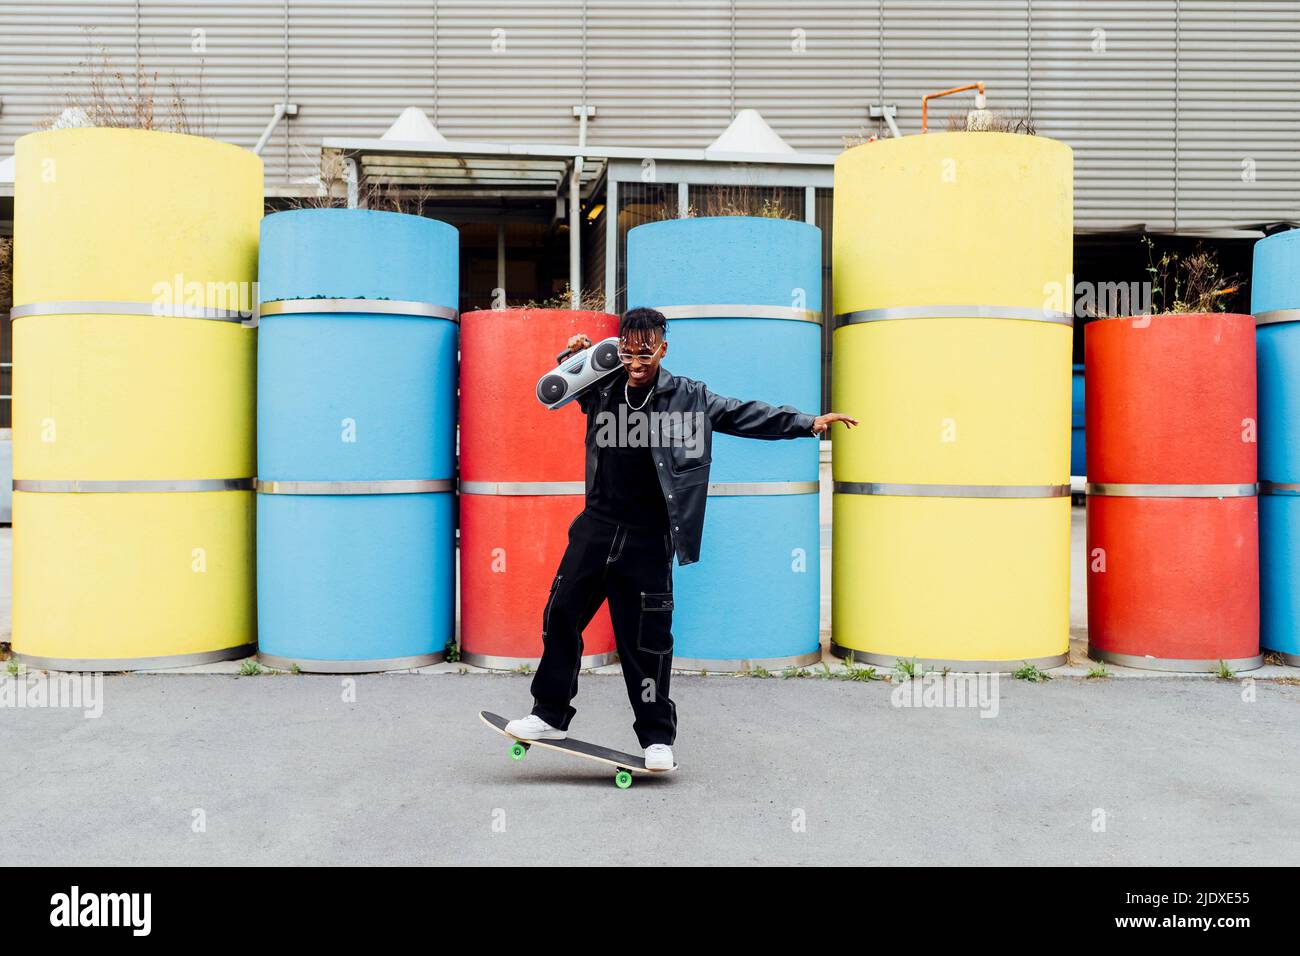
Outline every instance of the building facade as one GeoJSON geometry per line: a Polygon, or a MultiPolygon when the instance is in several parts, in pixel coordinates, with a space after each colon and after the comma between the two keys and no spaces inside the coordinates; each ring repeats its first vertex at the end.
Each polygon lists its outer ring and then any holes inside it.
{"type": "MultiPolygon", "coordinates": [[[[407,106],[417,106],[452,141],[575,143],[574,106],[594,106],[587,133],[591,144],[689,148],[707,145],[741,108],[756,108],[788,143],[802,152],[839,151],[847,138],[886,132],[870,107],[895,107],[901,132],[917,132],[922,94],[969,82],[986,82],[990,107],[1026,115],[1039,133],[1070,142],[1076,154],[1076,223],[1081,232],[1145,227],[1150,231],[1220,233],[1300,216],[1300,0],[814,0],[804,3],[773,0],[249,0],[216,3],[163,0],[54,1],[0,6],[0,157],[11,155],[13,140],[87,94],[87,62],[109,63],[107,83],[154,84],[160,109],[179,91],[195,130],[252,147],[281,102],[298,107],[272,134],[264,150],[268,186],[285,191],[312,175],[325,137],[379,136],[407,106]]],[[[939,108],[939,125],[955,105],[939,108]]]]}
{"type": "MultiPolygon", "coordinates": [[[[162,129],[172,125],[262,150],[271,204],[314,196],[320,188],[322,146],[345,158],[353,145],[377,140],[412,106],[455,148],[438,154],[455,166],[458,149],[480,163],[472,177],[425,168],[408,183],[387,155],[373,179],[419,189],[419,211],[453,222],[462,230],[462,308],[487,307],[503,285],[512,304],[550,300],[577,276],[582,289],[600,289],[609,308],[623,306],[621,260],[627,230],[642,220],[710,207],[710,189],[748,189],[747,203],[776,202],[780,214],[815,222],[830,237],[829,164],[840,150],[870,137],[919,132],[923,94],[978,81],[986,85],[989,107],[1074,147],[1076,273],[1116,281],[1142,278],[1147,258],[1136,237],[1156,233],[1172,243],[1214,242],[1228,272],[1248,271],[1250,243],[1300,218],[1300,0],[641,0],[241,0],[219,3],[165,0],[0,4],[0,236],[12,231],[12,184],[1,175],[16,138],[71,110],[134,110],[162,129]],[[788,147],[817,160],[786,169],[686,155],[708,146],[743,110],[756,110],[788,147]],[[574,153],[511,169],[508,185],[490,177],[493,150],[577,145],[590,147],[576,217],[567,193],[574,153]],[[610,171],[621,169],[615,228],[607,227],[610,171]],[[637,157],[657,157],[665,175],[636,180],[637,157]],[[577,222],[582,239],[573,245],[567,231],[577,222]]],[[[931,106],[931,129],[963,121],[972,100],[964,93],[931,106]]]]}

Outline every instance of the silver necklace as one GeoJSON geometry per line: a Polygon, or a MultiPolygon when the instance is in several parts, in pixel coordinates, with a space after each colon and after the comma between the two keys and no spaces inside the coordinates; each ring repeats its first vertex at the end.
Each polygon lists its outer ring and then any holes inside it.
{"type": "Polygon", "coordinates": [[[629,382],[625,379],[625,401],[629,409],[634,410],[640,410],[644,408],[652,396],[653,392],[653,383],[650,387],[645,398],[640,406],[632,406],[629,391],[629,382]]]}

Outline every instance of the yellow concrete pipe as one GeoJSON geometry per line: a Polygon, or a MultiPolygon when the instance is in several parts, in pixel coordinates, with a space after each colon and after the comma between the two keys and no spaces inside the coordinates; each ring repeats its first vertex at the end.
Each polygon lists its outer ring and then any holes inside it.
{"type": "Polygon", "coordinates": [[[60,669],[134,669],[224,659],[223,650],[249,644],[255,632],[253,559],[254,517],[250,491],[149,493],[16,493],[14,500],[14,577],[13,648],[29,663],[60,669]]]}
{"type": "Polygon", "coordinates": [[[957,131],[887,140],[850,149],[836,161],[834,250],[835,306],[833,406],[861,417],[861,428],[834,432],[835,556],[833,567],[833,650],[880,664],[904,658],[969,669],[1012,669],[1027,660],[1046,666],[1062,662],[1068,648],[1069,470],[1072,279],[1072,157],[1068,146],[1039,136],[957,131]]]}
{"type": "Polygon", "coordinates": [[[254,642],[252,493],[246,489],[254,473],[256,332],[240,321],[254,304],[258,233],[262,202],[262,161],[244,149],[198,137],[123,129],[73,129],[30,134],[17,141],[14,361],[14,650],[31,665],[73,669],[169,666],[248,654],[254,642]]]}

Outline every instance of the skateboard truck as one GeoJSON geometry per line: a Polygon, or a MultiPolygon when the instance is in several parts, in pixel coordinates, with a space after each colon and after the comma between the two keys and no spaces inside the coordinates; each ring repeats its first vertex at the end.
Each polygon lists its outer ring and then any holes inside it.
{"type": "MultiPolygon", "coordinates": [[[[517,761],[524,759],[532,744],[517,739],[510,747],[511,758],[517,761]]],[[[615,777],[615,785],[621,789],[627,789],[632,785],[633,777],[631,771],[618,767],[615,777]]]]}

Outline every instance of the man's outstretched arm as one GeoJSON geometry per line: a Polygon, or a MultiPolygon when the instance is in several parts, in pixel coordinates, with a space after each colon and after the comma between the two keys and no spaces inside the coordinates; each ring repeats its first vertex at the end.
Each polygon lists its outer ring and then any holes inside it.
{"type": "Polygon", "coordinates": [[[790,406],[773,406],[758,400],[744,401],[719,395],[705,389],[707,413],[715,431],[742,437],[771,440],[805,437],[824,434],[833,422],[842,421],[850,428],[858,424],[857,420],[843,414],[834,412],[819,416],[808,415],[790,406]]]}

